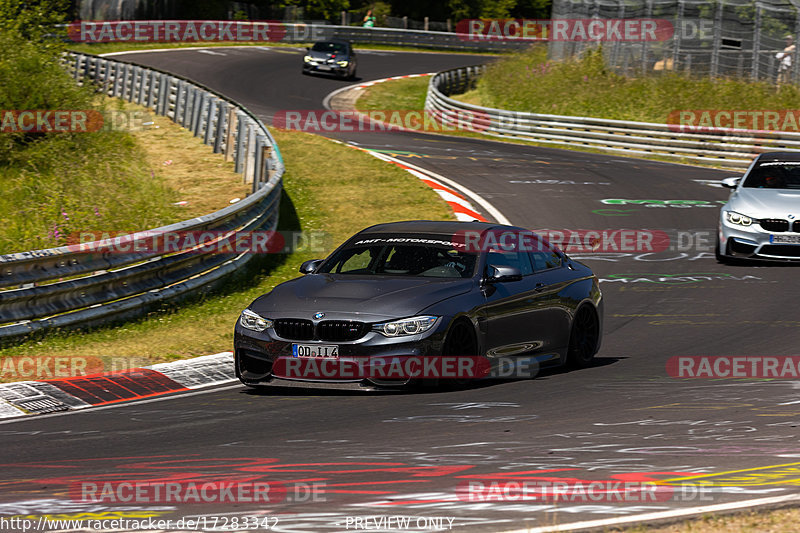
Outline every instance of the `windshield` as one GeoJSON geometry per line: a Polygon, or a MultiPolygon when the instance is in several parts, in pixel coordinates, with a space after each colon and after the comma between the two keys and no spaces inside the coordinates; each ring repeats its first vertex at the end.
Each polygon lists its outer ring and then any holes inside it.
{"type": "Polygon", "coordinates": [[[329,42],[317,42],[312,46],[312,51],[316,52],[335,53],[346,53],[346,47],[343,43],[329,42]]]}
{"type": "Polygon", "coordinates": [[[458,245],[448,242],[440,237],[388,237],[380,238],[358,239],[333,254],[323,265],[319,272],[326,273],[357,275],[408,276],[446,278],[471,278],[475,271],[478,255],[460,250],[458,245]]]}
{"type": "Polygon", "coordinates": [[[800,161],[769,161],[757,165],[748,175],[742,187],[749,188],[793,189],[800,189],[800,161]]]}

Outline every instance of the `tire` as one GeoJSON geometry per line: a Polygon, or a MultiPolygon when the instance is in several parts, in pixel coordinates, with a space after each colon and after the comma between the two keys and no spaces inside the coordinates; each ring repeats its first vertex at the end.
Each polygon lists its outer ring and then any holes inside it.
{"type": "MultiPolygon", "coordinates": [[[[448,333],[443,346],[442,355],[446,357],[471,356],[478,356],[478,348],[477,339],[473,328],[471,324],[464,320],[459,320],[453,324],[448,333]]],[[[431,379],[421,380],[424,387],[434,387],[443,388],[449,390],[464,388],[471,384],[474,380],[468,377],[462,378],[431,379]]]]}
{"type": "Polygon", "coordinates": [[[731,265],[736,263],[736,259],[722,254],[721,247],[721,243],[719,240],[719,236],[717,236],[717,241],[715,247],[715,256],[718,263],[726,265],[731,265]]]}
{"type": "Polygon", "coordinates": [[[600,335],[598,318],[595,309],[589,305],[584,305],[578,309],[573,320],[569,343],[567,358],[567,365],[572,368],[585,368],[591,366],[598,348],[600,335]]]}
{"type": "Polygon", "coordinates": [[[726,258],[722,255],[721,250],[721,244],[719,240],[719,236],[717,236],[717,238],[715,248],[715,255],[717,262],[724,264],[726,263],[726,258]]]}

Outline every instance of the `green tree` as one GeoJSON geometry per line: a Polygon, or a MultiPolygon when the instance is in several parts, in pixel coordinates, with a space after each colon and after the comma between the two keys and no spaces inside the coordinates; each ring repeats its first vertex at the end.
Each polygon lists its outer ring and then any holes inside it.
{"type": "Polygon", "coordinates": [[[339,18],[341,11],[346,11],[350,6],[349,0],[307,0],[307,11],[310,18],[314,18],[319,17],[327,20],[334,21],[339,20],[339,18]]]}
{"type": "Polygon", "coordinates": [[[28,40],[39,41],[54,41],[48,37],[56,35],[66,35],[65,29],[57,29],[54,25],[66,23],[72,4],[70,0],[0,0],[0,31],[14,33],[28,40]]]}

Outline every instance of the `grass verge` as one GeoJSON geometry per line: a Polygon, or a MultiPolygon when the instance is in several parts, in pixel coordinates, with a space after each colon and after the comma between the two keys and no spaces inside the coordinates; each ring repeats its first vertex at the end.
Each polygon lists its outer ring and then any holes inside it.
{"type": "Polygon", "coordinates": [[[749,511],[737,514],[720,516],[710,515],[667,526],[647,526],[643,525],[624,529],[609,529],[608,532],[641,533],[738,533],[797,533],[800,520],[800,509],[792,508],[787,509],[756,511],[749,511]]]}
{"type": "Polygon", "coordinates": [[[800,88],[792,85],[777,86],[769,82],[729,78],[694,77],[682,72],[654,72],[637,77],[624,77],[607,68],[599,49],[586,54],[582,58],[561,62],[547,61],[545,47],[538,46],[521,53],[511,54],[490,65],[485,76],[481,77],[475,90],[458,98],[488,107],[528,112],[662,123],[666,123],[670,113],[677,110],[755,110],[798,109],[800,105],[800,88]]]}
{"type": "Polygon", "coordinates": [[[98,98],[96,108],[104,110],[106,118],[125,130],[65,134],[53,133],[14,152],[13,160],[0,168],[0,177],[4,184],[4,193],[0,198],[0,253],[6,253],[53,247],[76,242],[78,233],[129,232],[156,227],[206,214],[227,206],[232,199],[245,197],[250,189],[233,170],[233,164],[224,162],[218,154],[167,118],[155,115],[144,107],[108,98],[98,98]]]}
{"type": "MultiPolygon", "coordinates": [[[[324,231],[331,249],[368,224],[419,218],[442,220],[454,219],[447,205],[428,187],[402,170],[362,152],[310,134],[275,130],[274,134],[286,162],[287,170],[284,179],[285,193],[281,202],[280,231],[324,231]]],[[[239,314],[251,301],[279,283],[298,276],[297,269],[302,261],[326,255],[327,251],[315,252],[301,250],[288,255],[264,256],[248,275],[231,281],[223,290],[187,305],[165,309],[146,318],[114,328],[106,328],[84,333],[56,334],[39,341],[33,340],[0,350],[0,358],[8,356],[67,356],[134,358],[141,364],[160,362],[218,352],[231,349],[233,325],[239,314]]]]}

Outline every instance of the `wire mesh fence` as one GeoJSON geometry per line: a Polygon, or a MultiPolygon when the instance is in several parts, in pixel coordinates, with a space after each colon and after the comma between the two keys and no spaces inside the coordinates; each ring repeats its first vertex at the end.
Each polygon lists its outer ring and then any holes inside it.
{"type": "MultiPolygon", "coordinates": [[[[800,58],[795,44],[800,38],[800,0],[722,0],[718,1],[694,0],[554,0],[552,19],[653,19],[671,24],[672,32],[656,40],[616,40],[603,43],[603,52],[608,64],[620,72],[628,75],[656,71],[680,71],[702,76],[734,76],[783,83],[800,83],[800,58]]],[[[597,46],[597,41],[585,40],[565,40],[549,42],[549,58],[558,60],[577,55],[588,48],[597,46]]]]}

